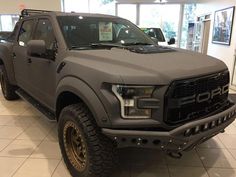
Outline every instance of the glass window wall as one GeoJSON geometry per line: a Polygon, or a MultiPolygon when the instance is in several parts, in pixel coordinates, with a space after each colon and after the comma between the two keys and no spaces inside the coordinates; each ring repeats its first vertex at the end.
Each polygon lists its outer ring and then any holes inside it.
{"type": "Polygon", "coordinates": [[[63,2],[64,7],[64,11],[66,12],[70,12],[74,11],[75,12],[79,12],[83,13],[84,11],[84,13],[89,12],[89,0],[64,0],[64,4],[63,2]]]}
{"type": "Polygon", "coordinates": [[[0,15],[0,31],[13,31],[14,27],[17,22],[19,18],[19,16],[17,15],[0,15]]]}
{"type": "Polygon", "coordinates": [[[89,9],[90,7],[90,13],[98,13],[102,14],[115,15],[115,0],[90,0],[90,4],[89,9]]]}
{"type": "Polygon", "coordinates": [[[137,5],[135,4],[118,4],[118,16],[123,18],[127,19],[135,24],[136,24],[137,20],[137,5]]]}
{"type": "Polygon", "coordinates": [[[183,20],[182,33],[181,38],[180,47],[184,49],[191,49],[193,44],[194,36],[194,32],[196,24],[195,22],[196,20],[196,4],[185,4],[184,7],[184,13],[183,20]]]}
{"type": "Polygon", "coordinates": [[[73,12],[90,13],[99,13],[104,14],[115,15],[115,0],[62,0],[62,2],[63,10],[66,12],[70,12],[75,11],[73,12]]]}
{"type": "Polygon", "coordinates": [[[180,5],[178,4],[169,5],[165,4],[141,4],[140,7],[140,26],[142,27],[146,27],[161,28],[167,40],[167,41],[171,38],[176,38],[174,39],[178,40],[178,30],[180,14],[180,5]]]}

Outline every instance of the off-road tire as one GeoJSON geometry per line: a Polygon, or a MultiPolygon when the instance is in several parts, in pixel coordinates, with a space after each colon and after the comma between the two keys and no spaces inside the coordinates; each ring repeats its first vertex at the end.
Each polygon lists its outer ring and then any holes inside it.
{"type": "MultiPolygon", "coordinates": [[[[61,112],[59,119],[58,128],[58,132],[59,142],[63,158],[66,165],[69,171],[73,177],[110,177],[110,172],[114,165],[115,159],[115,148],[113,142],[102,134],[88,108],[84,104],[80,103],[65,107],[61,112]],[[73,143],[72,137],[77,138],[76,142],[82,147],[76,152],[87,151],[78,156],[82,159],[82,157],[86,157],[86,162],[83,162],[84,166],[80,165],[81,168],[78,170],[79,165],[75,161],[75,157],[78,157],[77,153],[70,153],[70,149],[75,149],[75,148],[71,148],[73,143]],[[74,132],[68,132],[69,130],[74,132]],[[84,143],[84,146],[80,145],[84,143]],[[80,133],[80,136],[77,135],[80,133]],[[80,143],[77,142],[80,141],[80,143]]],[[[78,149],[77,143],[76,145],[76,150],[78,149]]]]}
{"type": "Polygon", "coordinates": [[[19,97],[15,92],[17,88],[16,86],[10,84],[9,80],[8,79],[6,71],[4,66],[2,66],[4,65],[0,66],[0,79],[1,87],[3,95],[6,100],[15,100],[19,98],[19,97]]]}

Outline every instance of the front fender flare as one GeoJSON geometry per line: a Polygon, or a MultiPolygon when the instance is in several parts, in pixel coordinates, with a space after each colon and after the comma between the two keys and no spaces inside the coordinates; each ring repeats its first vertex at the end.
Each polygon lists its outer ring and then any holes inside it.
{"type": "MultiPolygon", "coordinates": [[[[109,119],[108,115],[102,103],[96,94],[88,84],[87,84],[83,81],[75,77],[70,76],[66,77],[65,77],[59,81],[56,91],[56,100],[60,94],[64,92],[70,92],[76,95],[87,105],[94,117],[99,127],[111,127],[111,123],[109,119]]],[[[55,111],[56,109],[56,103],[55,105],[55,111]]]]}

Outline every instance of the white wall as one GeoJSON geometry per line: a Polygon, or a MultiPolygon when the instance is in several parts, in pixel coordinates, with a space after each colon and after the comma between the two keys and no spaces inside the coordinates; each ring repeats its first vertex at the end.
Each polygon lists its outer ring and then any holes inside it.
{"type": "Polygon", "coordinates": [[[214,20],[214,12],[221,9],[226,8],[233,6],[236,6],[236,1],[234,0],[217,0],[219,1],[213,0],[202,0],[197,6],[197,15],[200,15],[210,13],[212,14],[211,19],[211,25],[209,42],[208,51],[208,55],[215,57],[225,62],[227,65],[230,71],[231,77],[232,77],[234,61],[234,57],[236,45],[236,14],[234,17],[233,29],[231,39],[231,45],[229,46],[222,45],[216,44],[212,44],[212,35],[214,20]]]}
{"type": "Polygon", "coordinates": [[[3,14],[19,14],[22,8],[22,7],[29,8],[37,9],[50,10],[61,11],[61,4],[60,0],[0,0],[0,13],[3,14]]]}

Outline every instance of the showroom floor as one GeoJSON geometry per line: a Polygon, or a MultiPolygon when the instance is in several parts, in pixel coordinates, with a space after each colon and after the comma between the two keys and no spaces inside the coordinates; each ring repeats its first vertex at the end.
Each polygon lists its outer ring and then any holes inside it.
{"type": "MultiPolygon", "coordinates": [[[[61,159],[61,154],[58,145],[56,127],[56,123],[49,122],[39,113],[22,100],[10,102],[4,100],[0,94],[0,177],[8,177],[12,176],[17,177],[68,177],[69,175],[61,159]]],[[[167,156],[161,152],[156,150],[124,149],[119,151],[120,164],[111,177],[197,177],[236,177],[236,122],[226,129],[226,132],[203,144],[195,150],[184,154],[183,158],[179,160],[173,159],[167,156]]]]}

